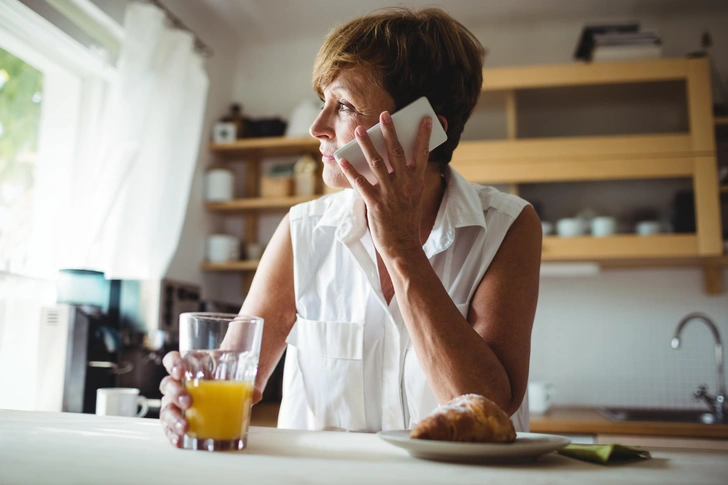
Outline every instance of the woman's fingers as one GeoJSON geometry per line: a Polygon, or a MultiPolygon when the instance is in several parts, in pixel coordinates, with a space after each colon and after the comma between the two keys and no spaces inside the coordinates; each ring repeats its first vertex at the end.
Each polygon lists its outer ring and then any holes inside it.
{"type": "Polygon", "coordinates": [[[178,352],[172,351],[165,355],[163,362],[164,366],[170,375],[163,378],[160,384],[159,389],[163,395],[160,416],[160,422],[164,430],[165,434],[173,445],[177,447],[182,447],[182,436],[188,431],[188,425],[183,415],[183,410],[188,409],[192,403],[192,398],[186,390],[181,381],[184,376],[184,371],[181,357],[178,352]]]}
{"type": "Polygon", "coordinates": [[[414,169],[416,174],[423,177],[426,169],[429,156],[429,144],[432,128],[433,119],[430,116],[423,118],[420,124],[414,150],[412,164],[407,167],[413,169],[414,169]]]}
{"type": "Polygon", "coordinates": [[[177,380],[181,380],[184,374],[181,356],[178,351],[172,351],[167,353],[163,359],[163,364],[170,376],[177,380]]]}
{"type": "Polygon", "coordinates": [[[378,181],[380,185],[387,184],[389,177],[389,171],[383,157],[378,153],[364,127],[358,126],[355,130],[355,134],[357,141],[361,148],[364,155],[368,162],[371,169],[378,181]]]}
{"type": "Polygon", "coordinates": [[[162,400],[162,405],[160,413],[160,422],[166,435],[171,443],[175,446],[181,447],[182,437],[188,430],[188,425],[184,418],[181,410],[169,396],[164,396],[162,400]]]}
{"type": "Polygon", "coordinates": [[[181,436],[178,435],[173,432],[168,428],[164,428],[164,430],[165,434],[172,445],[178,448],[182,447],[182,440],[181,436]]]}
{"type": "Polygon", "coordinates": [[[389,112],[385,111],[380,116],[380,124],[387,151],[389,163],[392,167],[395,174],[402,171],[406,168],[407,162],[404,148],[402,146],[397,136],[395,127],[390,116],[389,112]]]}
{"type": "Polygon", "coordinates": [[[182,409],[186,409],[190,407],[192,403],[192,398],[181,383],[180,381],[174,379],[170,376],[166,376],[160,383],[160,390],[165,397],[169,398],[171,402],[173,402],[182,409]]]}
{"type": "Polygon", "coordinates": [[[160,421],[162,421],[164,427],[172,430],[175,434],[182,435],[188,430],[188,424],[184,418],[182,410],[170,399],[165,396],[162,401],[162,407],[160,413],[160,421]]]}
{"type": "Polygon", "coordinates": [[[344,157],[339,160],[339,165],[347,179],[349,180],[351,187],[356,189],[367,203],[373,201],[372,197],[374,196],[374,186],[370,184],[366,177],[358,172],[344,157]]]}
{"type": "Polygon", "coordinates": [[[254,390],[252,403],[253,405],[256,404],[262,400],[262,391],[261,391],[256,387],[254,390]]]}

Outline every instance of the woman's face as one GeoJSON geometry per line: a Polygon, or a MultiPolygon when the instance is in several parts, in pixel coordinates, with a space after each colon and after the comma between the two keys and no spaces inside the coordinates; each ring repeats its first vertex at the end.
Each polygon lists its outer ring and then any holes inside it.
{"type": "Polygon", "coordinates": [[[360,124],[367,130],[379,122],[379,115],[384,111],[392,112],[395,106],[394,101],[385,90],[370,83],[368,73],[365,69],[357,67],[345,70],[329,85],[323,89],[324,105],[320,113],[310,128],[310,134],[319,140],[324,165],[323,180],[329,187],[349,188],[350,184],[338,165],[334,157],[334,152],[355,138],[354,131],[360,124]]]}

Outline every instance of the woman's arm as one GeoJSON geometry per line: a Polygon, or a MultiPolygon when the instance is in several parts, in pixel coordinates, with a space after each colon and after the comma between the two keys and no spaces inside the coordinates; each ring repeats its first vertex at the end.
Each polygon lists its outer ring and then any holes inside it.
{"type": "MultiPolygon", "coordinates": [[[[240,311],[241,314],[259,316],[265,319],[258,370],[255,387],[254,403],[260,401],[262,393],[286,346],[285,340],[296,320],[296,312],[293,275],[293,253],[290,232],[289,216],[286,215],[275,232],[263,255],[248,293],[240,311]]],[[[230,338],[234,339],[236,335],[232,334],[230,338]]]]}
{"type": "MultiPolygon", "coordinates": [[[[287,215],[277,229],[264,254],[240,313],[263,317],[265,321],[262,341],[261,354],[252,402],[257,403],[262,397],[262,392],[285,347],[285,340],[295,321],[296,316],[293,280],[293,259],[289,219],[287,215]]],[[[160,390],[163,395],[160,421],[165,433],[172,444],[178,447],[182,445],[182,437],[189,429],[182,412],[192,405],[191,397],[181,382],[184,374],[182,362],[179,352],[171,351],[164,358],[164,365],[169,373],[160,384],[160,390]]],[[[229,332],[222,343],[222,347],[236,338],[235,332],[229,332]]]]}
{"type": "Polygon", "coordinates": [[[423,252],[416,254],[406,254],[385,261],[398,298],[398,302],[417,355],[430,386],[439,402],[443,403],[459,395],[473,393],[484,395],[498,404],[510,415],[516,412],[523,398],[527,385],[529,367],[531,331],[537,303],[542,239],[539,219],[532,207],[528,205],[512,225],[474,295],[470,307],[467,320],[463,318],[447,293],[423,252]]]}
{"type": "Polygon", "coordinates": [[[387,153],[393,172],[389,173],[383,159],[361,126],[354,133],[379,183],[372,185],[345,160],[340,159],[340,165],[352,186],[358,190],[366,204],[369,227],[376,248],[389,273],[402,314],[419,360],[430,386],[439,402],[443,403],[464,393],[477,393],[489,398],[511,415],[518,409],[526,389],[529,366],[531,330],[537,301],[542,237],[539,219],[532,207],[526,207],[512,225],[474,295],[467,320],[459,312],[432,267],[422,247],[420,229],[422,222],[425,177],[429,156],[428,144],[433,120],[426,118],[422,121],[412,160],[407,160],[389,115],[385,112],[380,117],[387,153]]]}

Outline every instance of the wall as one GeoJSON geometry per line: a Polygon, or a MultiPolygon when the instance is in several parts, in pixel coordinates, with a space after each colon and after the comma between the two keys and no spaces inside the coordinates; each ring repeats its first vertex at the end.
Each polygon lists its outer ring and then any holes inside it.
{"type": "MultiPolygon", "coordinates": [[[[690,397],[695,386],[706,383],[715,390],[715,376],[712,341],[707,329],[694,324],[686,329],[683,349],[675,351],[668,346],[675,327],[682,316],[698,309],[715,318],[724,338],[728,337],[728,290],[716,297],[703,294],[702,272],[695,269],[660,269],[656,270],[606,271],[591,277],[543,278],[532,341],[531,379],[552,381],[557,389],[556,402],[562,404],[697,407],[690,397]]],[[[244,46],[238,55],[233,94],[251,116],[277,115],[287,116],[302,99],[315,97],[310,88],[311,65],[325,33],[316,37],[300,41],[244,46]]],[[[572,54],[583,24],[626,19],[592,18],[560,20],[524,21],[513,20],[469,27],[489,50],[486,66],[499,66],[572,62],[572,54]]],[[[709,28],[714,38],[717,68],[728,86],[728,10],[640,16],[643,30],[654,28],[664,36],[664,56],[680,56],[700,48],[700,33],[709,28]]],[[[483,119],[468,126],[469,138],[497,138],[506,135],[501,118],[483,113],[483,119]]],[[[269,236],[279,219],[268,217],[262,223],[263,238],[269,236]]],[[[229,281],[228,293],[238,294],[237,281],[229,281]]],[[[672,124],[678,126],[685,121],[677,117],[672,124]]],[[[724,272],[724,284],[728,289],[728,272],[724,272]]]]}
{"type": "MultiPolygon", "coordinates": [[[[167,272],[167,278],[202,285],[202,298],[220,299],[227,286],[225,279],[214,274],[200,272],[199,266],[204,259],[206,235],[220,231],[224,222],[221,217],[204,211],[203,189],[204,173],[215,160],[208,150],[208,145],[213,125],[227,109],[232,98],[234,80],[230,66],[234,64],[239,47],[230,34],[219,27],[221,22],[208,11],[197,1],[164,2],[166,6],[188,27],[214,51],[214,55],[206,60],[206,68],[209,78],[208,95],[197,166],[194,176],[185,220],[178,247],[167,272]]],[[[241,295],[237,292],[227,298],[233,301],[242,302],[241,295]]]]}

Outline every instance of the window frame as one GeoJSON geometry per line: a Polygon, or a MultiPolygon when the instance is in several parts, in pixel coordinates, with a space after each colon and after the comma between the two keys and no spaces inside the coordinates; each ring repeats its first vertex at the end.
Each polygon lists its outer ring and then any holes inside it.
{"type": "Polygon", "coordinates": [[[88,183],[92,182],[84,175],[96,173],[91,155],[96,147],[92,140],[98,140],[103,106],[109,86],[115,78],[116,70],[100,53],[82,45],[37,13],[17,0],[0,0],[0,47],[43,72],[44,82],[38,150],[38,161],[34,206],[35,214],[29,244],[30,263],[19,270],[13,269],[9,272],[1,270],[4,274],[42,279],[48,281],[53,280],[61,264],[58,244],[51,247],[50,241],[58,241],[64,230],[59,221],[67,219],[74,207],[74,192],[71,181],[88,183]],[[41,199],[40,193],[56,199],[51,203],[41,199]],[[53,158],[53,164],[42,162],[53,158]]]}

